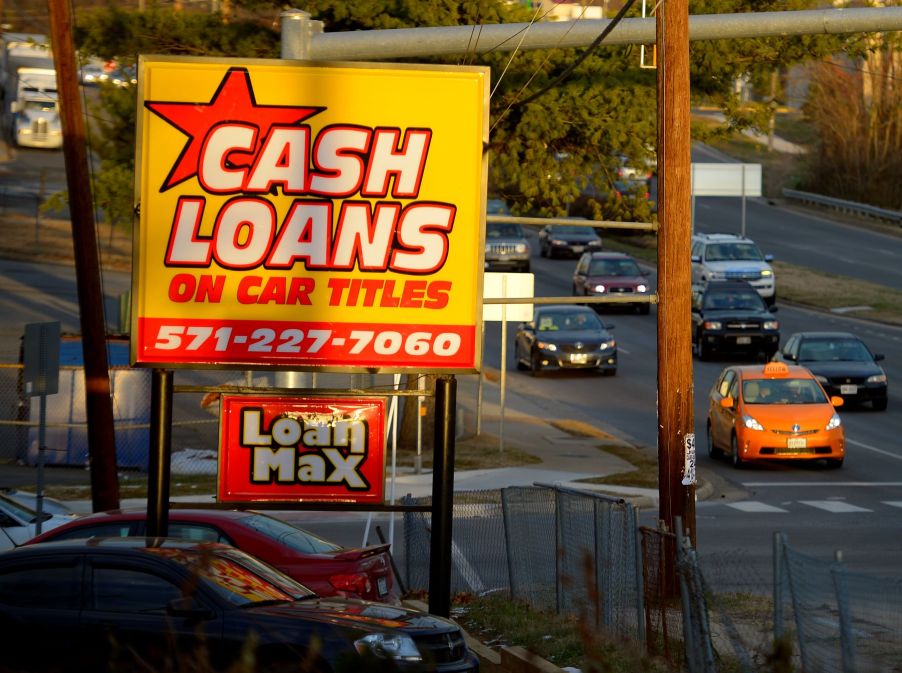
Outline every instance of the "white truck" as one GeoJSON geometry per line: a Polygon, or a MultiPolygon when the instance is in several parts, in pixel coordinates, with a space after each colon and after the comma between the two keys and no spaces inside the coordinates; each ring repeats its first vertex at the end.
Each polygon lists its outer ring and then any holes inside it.
{"type": "Polygon", "coordinates": [[[16,146],[56,149],[62,146],[62,128],[59,112],[59,98],[54,63],[46,36],[33,34],[4,33],[2,37],[3,46],[0,67],[0,91],[2,95],[2,129],[16,146]]]}

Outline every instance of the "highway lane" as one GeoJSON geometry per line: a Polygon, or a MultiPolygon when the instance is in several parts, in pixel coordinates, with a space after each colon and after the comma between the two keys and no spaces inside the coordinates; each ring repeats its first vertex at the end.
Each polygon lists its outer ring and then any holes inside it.
{"type": "MultiPolygon", "coordinates": [[[[839,409],[847,432],[848,454],[842,470],[828,470],[818,463],[783,463],[756,465],[739,472],[725,459],[710,459],[704,452],[705,417],[708,393],[720,371],[734,360],[703,362],[694,359],[694,399],[699,469],[728,485],[712,500],[698,504],[697,517],[700,549],[705,553],[735,555],[749,562],[749,571],[770,577],[772,533],[778,530],[788,533],[791,543],[820,558],[830,558],[835,549],[843,549],[851,567],[896,576],[902,560],[902,539],[899,515],[902,511],[902,443],[899,439],[902,400],[897,383],[902,377],[902,329],[850,317],[777,304],[783,339],[795,331],[818,329],[851,331],[861,336],[873,350],[887,355],[883,365],[890,379],[890,403],[886,412],[850,407],[839,409]]],[[[655,307],[648,316],[605,310],[602,319],[614,325],[620,355],[618,375],[612,378],[580,373],[552,373],[537,379],[516,370],[513,358],[513,335],[516,325],[509,326],[507,387],[546,409],[549,417],[578,419],[599,424],[621,436],[647,446],[656,446],[657,331],[655,307]]],[[[537,296],[570,296],[570,274],[576,260],[547,260],[533,256],[537,296]]],[[[486,364],[497,368],[500,363],[500,327],[492,322],[486,328],[486,364]]],[[[655,512],[647,512],[645,522],[654,525],[655,512]]]]}

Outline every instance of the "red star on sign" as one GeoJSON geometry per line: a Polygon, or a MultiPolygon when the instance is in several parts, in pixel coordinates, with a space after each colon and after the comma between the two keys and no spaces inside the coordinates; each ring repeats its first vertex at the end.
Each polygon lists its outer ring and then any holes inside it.
{"type": "Polygon", "coordinates": [[[273,126],[293,125],[318,113],[326,108],[270,105],[257,105],[247,69],[238,67],[229,69],[209,103],[165,102],[144,102],[147,108],[190,138],[182,150],[163,186],[162,192],[197,175],[200,151],[209,132],[214,126],[224,123],[240,123],[257,127],[257,146],[248,158],[248,163],[260,148],[273,126]]]}

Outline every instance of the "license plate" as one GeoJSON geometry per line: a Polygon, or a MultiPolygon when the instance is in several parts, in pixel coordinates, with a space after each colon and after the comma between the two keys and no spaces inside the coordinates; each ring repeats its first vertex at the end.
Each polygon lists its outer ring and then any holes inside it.
{"type": "Polygon", "coordinates": [[[571,353],[570,358],[571,363],[576,364],[586,364],[588,361],[588,354],[582,353],[572,354],[571,353]]]}
{"type": "Polygon", "coordinates": [[[388,593],[387,579],[383,577],[379,577],[377,580],[377,586],[378,592],[380,596],[384,595],[388,593]]]}
{"type": "Polygon", "coordinates": [[[807,446],[807,442],[806,438],[787,438],[787,449],[805,449],[807,446]]]}
{"type": "Polygon", "coordinates": [[[572,248],[575,253],[579,253],[583,252],[584,248],[584,246],[580,246],[573,246],[573,248],[572,248]]]}
{"type": "Polygon", "coordinates": [[[739,344],[750,344],[751,342],[751,337],[747,336],[740,336],[736,338],[736,343],[739,344]]]}
{"type": "Polygon", "coordinates": [[[857,385],[845,384],[840,386],[840,394],[845,395],[852,395],[857,394],[857,385]]]}

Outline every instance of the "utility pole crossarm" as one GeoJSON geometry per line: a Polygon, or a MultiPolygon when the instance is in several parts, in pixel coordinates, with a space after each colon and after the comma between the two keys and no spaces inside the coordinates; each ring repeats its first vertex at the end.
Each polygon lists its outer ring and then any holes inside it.
{"type": "MultiPolygon", "coordinates": [[[[472,54],[503,51],[586,47],[611,23],[606,19],[584,19],[576,21],[496,24],[337,32],[312,35],[309,54],[310,60],[368,60],[418,58],[427,53],[434,56],[472,54]]],[[[689,16],[689,41],[779,36],[902,31],[902,6],[700,15],[689,16]]],[[[605,45],[650,44],[656,42],[655,18],[629,18],[621,21],[605,40],[605,45]]]]}

